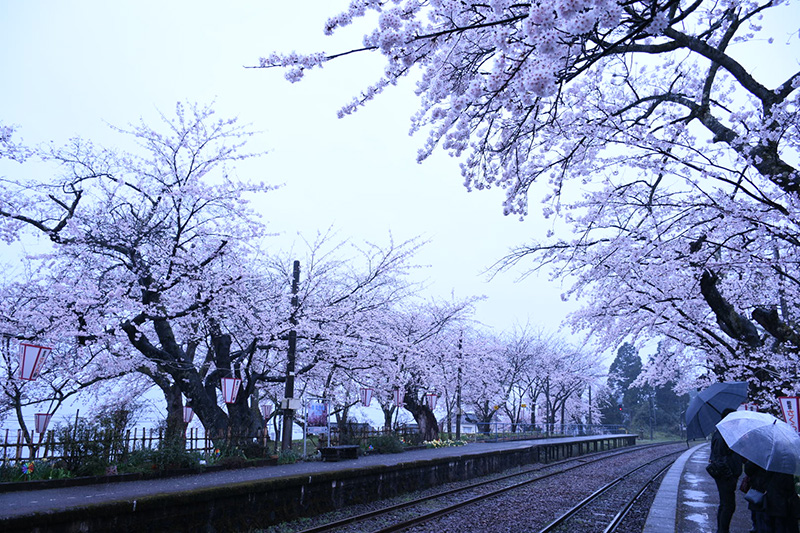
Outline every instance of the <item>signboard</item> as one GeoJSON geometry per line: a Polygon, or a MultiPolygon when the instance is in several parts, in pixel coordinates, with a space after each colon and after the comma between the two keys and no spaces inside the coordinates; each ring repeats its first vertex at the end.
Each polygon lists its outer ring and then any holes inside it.
{"type": "Polygon", "coordinates": [[[795,396],[796,397],[778,397],[785,422],[795,429],[795,431],[800,432],[800,421],[798,418],[798,411],[800,407],[800,398],[795,396]]]}
{"type": "Polygon", "coordinates": [[[307,426],[308,430],[314,430],[319,431],[323,430],[327,431],[328,423],[328,404],[326,400],[322,399],[312,399],[308,402],[307,413],[307,426]]]}

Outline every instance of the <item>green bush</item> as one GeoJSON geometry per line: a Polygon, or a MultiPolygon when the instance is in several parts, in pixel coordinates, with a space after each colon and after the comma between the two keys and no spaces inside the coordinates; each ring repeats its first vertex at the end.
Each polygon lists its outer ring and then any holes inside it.
{"type": "Polygon", "coordinates": [[[56,427],[56,441],[60,443],[60,454],[65,468],[76,476],[83,476],[98,475],[104,472],[107,462],[104,458],[108,456],[105,449],[103,435],[99,424],[82,419],[78,419],[75,424],[70,424],[56,427]]]}
{"type": "Polygon", "coordinates": [[[176,469],[200,468],[200,461],[202,457],[198,452],[189,452],[176,446],[163,446],[165,447],[154,450],[145,449],[132,452],[126,461],[120,464],[118,468],[119,472],[134,473],[152,471],[160,471],[176,469]]]}
{"type": "Polygon", "coordinates": [[[365,449],[371,453],[399,453],[403,451],[405,446],[401,440],[396,437],[389,435],[385,435],[383,436],[375,437],[368,439],[365,445],[365,449]]]}
{"type": "Polygon", "coordinates": [[[250,459],[254,459],[265,458],[269,456],[271,452],[269,448],[257,442],[251,442],[242,446],[242,452],[245,458],[250,459]]]}
{"type": "Polygon", "coordinates": [[[289,449],[291,450],[281,451],[278,455],[278,459],[277,461],[279,465],[288,464],[293,464],[297,462],[301,459],[301,455],[293,450],[289,449]]]}

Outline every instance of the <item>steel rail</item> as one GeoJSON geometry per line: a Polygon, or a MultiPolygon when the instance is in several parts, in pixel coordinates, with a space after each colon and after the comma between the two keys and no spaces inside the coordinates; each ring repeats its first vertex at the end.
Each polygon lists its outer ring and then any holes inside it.
{"type": "MultiPolygon", "coordinates": [[[[539,531],[539,533],[551,533],[557,529],[579,512],[633,474],[671,455],[677,455],[677,453],[672,453],[657,458],[638,466],[615,479],[597,490],[539,531]]],[[[669,465],[660,471],[649,479],[645,485],[637,494],[634,499],[630,500],[616,516],[612,519],[612,523],[616,522],[618,524],[634,502],[652,482],[654,478],[661,474],[669,465]]]]}
{"type": "Polygon", "coordinates": [[[332,530],[377,517],[462,492],[511,479],[535,473],[545,469],[555,467],[572,462],[578,462],[579,464],[554,472],[544,474],[528,480],[495,490],[485,494],[462,501],[402,522],[377,530],[383,533],[402,530],[417,524],[426,522],[487,498],[557,475],[565,473],[577,468],[622,455],[656,447],[675,444],[674,442],[669,442],[619,449],[612,452],[606,451],[593,453],[545,464],[538,464],[532,468],[488,480],[481,481],[398,504],[379,509],[303,530],[297,533],[319,533],[332,530]]]}
{"type": "Polygon", "coordinates": [[[604,530],[603,533],[613,533],[619,526],[632,508],[650,486],[670,468],[673,465],[670,463],[660,470],[653,476],[644,485],[637,493],[634,497],[629,500],[626,504],[615,516],[604,530]]]}
{"type": "MultiPolygon", "coordinates": [[[[521,471],[451,489],[427,496],[378,509],[298,531],[297,533],[322,533],[418,505],[445,497],[518,477],[536,473],[547,468],[555,467],[568,463],[578,461],[580,464],[555,472],[542,475],[530,480],[474,498],[469,499],[464,503],[454,504],[441,510],[422,515],[426,519],[418,521],[421,523],[454,511],[465,505],[477,502],[484,498],[556,475],[590,464],[621,455],[660,446],[675,444],[675,442],[665,442],[638,446],[615,450],[610,453],[606,451],[595,452],[550,463],[538,464],[534,467],[521,471]]],[[[378,531],[385,532],[408,528],[411,524],[406,521],[400,529],[391,529],[392,525],[378,531]]]]}

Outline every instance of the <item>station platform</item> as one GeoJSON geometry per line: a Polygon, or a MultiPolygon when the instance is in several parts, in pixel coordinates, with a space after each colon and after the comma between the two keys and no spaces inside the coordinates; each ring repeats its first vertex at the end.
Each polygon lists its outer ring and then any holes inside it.
{"type": "Polygon", "coordinates": [[[499,471],[514,465],[555,460],[635,444],[635,435],[603,435],[499,442],[474,443],[455,447],[418,449],[395,454],[376,454],[333,462],[311,461],[285,465],[243,468],[156,479],[124,481],[109,480],[98,484],[0,492],[0,532],[49,531],[198,531],[213,523],[216,531],[242,531],[241,525],[261,521],[282,521],[285,516],[296,516],[299,510],[314,510],[323,505],[334,508],[368,495],[373,499],[416,489],[423,485],[499,471]]]}
{"type": "MultiPolygon", "coordinates": [[[[706,471],[710,450],[710,444],[705,442],[692,446],[678,458],[663,479],[647,519],[643,533],[706,533],[716,531],[716,516],[719,500],[715,482],[706,471]]],[[[750,512],[741,492],[736,490],[736,509],[731,522],[730,533],[749,533],[752,526],[750,512]]]]}

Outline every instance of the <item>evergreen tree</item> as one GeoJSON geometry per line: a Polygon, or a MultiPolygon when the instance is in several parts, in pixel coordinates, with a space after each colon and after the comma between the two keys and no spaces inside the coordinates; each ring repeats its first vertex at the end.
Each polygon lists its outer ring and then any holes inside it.
{"type": "Polygon", "coordinates": [[[631,416],[642,403],[642,391],[631,386],[638,377],[642,369],[642,362],[637,349],[631,344],[626,342],[618,349],[617,354],[609,369],[608,386],[607,396],[602,400],[601,407],[604,422],[611,424],[623,424],[631,420],[631,416]]]}

